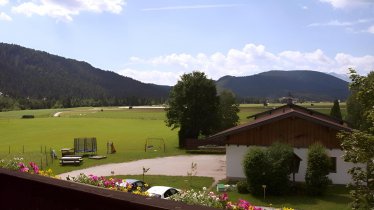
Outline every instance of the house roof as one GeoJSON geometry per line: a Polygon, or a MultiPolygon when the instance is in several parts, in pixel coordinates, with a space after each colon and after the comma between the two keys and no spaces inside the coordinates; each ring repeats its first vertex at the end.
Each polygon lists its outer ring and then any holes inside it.
{"type": "Polygon", "coordinates": [[[263,115],[270,114],[275,111],[287,108],[295,109],[312,115],[316,115],[327,118],[331,121],[333,121],[341,124],[346,123],[345,121],[323,113],[301,106],[291,103],[288,104],[262,112],[252,115],[248,116],[247,119],[252,118],[256,119],[257,118],[263,115]]]}
{"type": "MultiPolygon", "coordinates": [[[[242,131],[254,128],[273,122],[281,120],[286,118],[293,117],[300,118],[324,126],[337,130],[351,131],[351,128],[340,123],[336,119],[329,116],[318,113],[317,115],[314,110],[313,113],[304,112],[306,111],[297,109],[301,106],[293,105],[298,107],[297,108],[291,107],[283,112],[280,112],[272,114],[266,115],[251,122],[234,127],[223,131],[209,137],[207,139],[214,139],[242,132],[242,131]]],[[[303,107],[301,108],[305,109],[309,111],[310,110],[303,107]]],[[[261,113],[258,114],[267,113],[265,112],[261,113]]]]}

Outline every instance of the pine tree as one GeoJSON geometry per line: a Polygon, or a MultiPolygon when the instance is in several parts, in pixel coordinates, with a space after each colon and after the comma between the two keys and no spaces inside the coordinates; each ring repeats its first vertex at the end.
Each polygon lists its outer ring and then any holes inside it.
{"type": "Polygon", "coordinates": [[[342,120],[342,116],[339,104],[339,101],[338,100],[334,100],[334,104],[332,108],[331,109],[330,116],[334,117],[338,119],[342,120]]]}

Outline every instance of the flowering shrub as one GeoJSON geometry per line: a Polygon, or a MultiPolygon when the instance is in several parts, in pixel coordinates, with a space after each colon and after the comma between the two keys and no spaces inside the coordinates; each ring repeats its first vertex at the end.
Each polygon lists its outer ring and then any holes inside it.
{"type": "Polygon", "coordinates": [[[24,172],[29,172],[29,169],[24,163],[20,162],[19,164],[18,162],[19,171],[24,172]]]}
{"type": "MultiPolygon", "coordinates": [[[[238,210],[262,210],[262,208],[254,206],[249,202],[240,198],[236,203],[229,200],[227,193],[224,193],[220,195],[216,194],[213,192],[208,192],[205,186],[202,191],[197,191],[191,190],[185,191],[179,194],[175,194],[169,197],[171,200],[183,202],[192,205],[200,205],[212,207],[216,208],[238,210]]],[[[115,190],[125,192],[130,192],[137,195],[148,196],[148,192],[143,192],[140,187],[134,190],[131,184],[124,179],[107,178],[102,176],[80,174],[76,177],[72,177],[72,181],[79,183],[87,184],[112,190],[115,190]]],[[[36,163],[32,162],[29,163],[30,167],[23,163],[23,158],[14,158],[8,161],[0,160],[0,168],[7,168],[13,170],[17,170],[22,172],[41,175],[56,178],[60,178],[53,174],[52,169],[40,170],[36,163]]],[[[293,210],[295,209],[284,207],[276,210],[293,210]]],[[[149,187],[146,184],[145,187],[149,187]]]]}
{"type": "MultiPolygon", "coordinates": [[[[179,194],[175,194],[170,197],[171,200],[183,202],[192,205],[201,205],[216,208],[235,210],[262,210],[262,207],[257,207],[252,204],[246,200],[240,199],[236,202],[229,201],[227,193],[225,193],[218,195],[213,192],[208,192],[206,188],[202,188],[204,189],[201,191],[188,190],[179,194]]],[[[276,210],[295,210],[291,208],[284,207],[276,210]]]]}
{"type": "Polygon", "coordinates": [[[36,174],[49,177],[55,178],[59,178],[59,177],[54,175],[52,169],[42,170],[40,170],[36,163],[32,162],[29,163],[30,167],[30,168],[26,166],[23,162],[19,162],[17,165],[18,167],[17,171],[18,170],[22,172],[27,172],[32,174],[36,174]]]}
{"type": "Polygon", "coordinates": [[[1,168],[5,168],[13,170],[18,170],[19,168],[19,162],[20,164],[23,160],[23,158],[14,157],[13,159],[7,160],[7,161],[3,159],[1,160],[0,161],[0,166],[1,168]]]}
{"type": "Polygon", "coordinates": [[[249,202],[245,200],[241,199],[240,200],[239,198],[238,203],[227,202],[226,207],[226,209],[233,209],[237,210],[235,209],[242,210],[262,210],[262,208],[258,207],[257,207],[253,205],[249,202]]]}
{"type": "Polygon", "coordinates": [[[188,190],[179,194],[175,194],[170,197],[171,200],[183,202],[191,205],[194,204],[212,207],[217,208],[223,208],[226,197],[224,198],[214,194],[213,192],[207,192],[206,188],[203,188],[203,191],[200,191],[196,192],[192,189],[193,190],[188,190]]]}
{"type": "Polygon", "coordinates": [[[35,174],[39,174],[39,167],[35,164],[37,163],[31,162],[29,163],[35,174]]]}
{"type": "Polygon", "coordinates": [[[39,175],[50,177],[56,178],[60,178],[58,176],[54,175],[52,169],[48,169],[46,170],[42,171],[44,170],[39,170],[39,175]]]}
{"type": "Polygon", "coordinates": [[[72,177],[72,181],[80,183],[87,184],[99,187],[106,188],[112,190],[116,190],[126,192],[130,192],[134,194],[148,196],[148,192],[143,192],[141,188],[139,187],[133,191],[132,187],[133,186],[129,183],[124,179],[120,179],[108,178],[101,176],[100,177],[90,174],[88,176],[82,173],[76,177],[72,177]]]}
{"type": "Polygon", "coordinates": [[[183,192],[180,194],[176,194],[170,197],[171,200],[183,202],[191,205],[195,204],[196,205],[200,205],[212,207],[217,208],[225,209],[246,210],[260,210],[262,209],[253,205],[247,201],[241,199],[236,203],[229,201],[229,199],[227,193],[221,194],[222,195],[217,195],[213,192],[208,192],[204,187],[202,191],[195,192],[194,190],[190,190],[183,192]]]}

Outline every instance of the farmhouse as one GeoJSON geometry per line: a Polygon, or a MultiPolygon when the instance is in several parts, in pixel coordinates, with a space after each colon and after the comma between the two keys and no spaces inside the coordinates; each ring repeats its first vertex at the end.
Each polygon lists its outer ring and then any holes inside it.
{"type": "Polygon", "coordinates": [[[254,121],[228,129],[209,137],[208,139],[224,139],[226,146],[227,171],[226,175],[228,179],[241,179],[245,177],[242,167],[243,158],[250,146],[258,146],[265,147],[269,146],[275,142],[285,143],[291,145],[295,154],[296,166],[294,167],[295,173],[293,178],[297,181],[305,181],[305,176],[307,165],[307,157],[308,147],[312,144],[318,142],[324,145],[327,149],[328,154],[331,158],[332,166],[329,177],[334,184],[345,184],[351,182],[351,176],[346,172],[354,165],[346,162],[342,159],[343,152],[336,135],[340,130],[348,131],[352,131],[343,121],[315,111],[293,104],[288,104],[283,106],[251,116],[254,121]]]}

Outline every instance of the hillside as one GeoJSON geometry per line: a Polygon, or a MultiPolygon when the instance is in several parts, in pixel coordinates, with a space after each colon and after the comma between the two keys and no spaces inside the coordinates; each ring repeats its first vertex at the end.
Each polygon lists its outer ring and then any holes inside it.
{"type": "Polygon", "coordinates": [[[143,83],[127,77],[122,76],[110,71],[105,71],[95,68],[88,63],[65,58],[44,52],[26,48],[16,45],[0,43],[0,92],[15,98],[50,99],[62,99],[66,98],[83,99],[123,98],[145,98],[149,99],[162,98],[166,98],[171,87],[143,83]]]}
{"type": "Polygon", "coordinates": [[[250,76],[240,77],[226,76],[219,79],[216,83],[219,89],[228,89],[234,92],[239,98],[262,98],[275,99],[292,94],[294,97],[306,100],[323,101],[327,100],[330,101],[337,99],[345,100],[349,96],[348,82],[342,80],[328,74],[314,71],[303,71],[299,70],[295,71],[273,71],[265,72],[250,76]]]}

